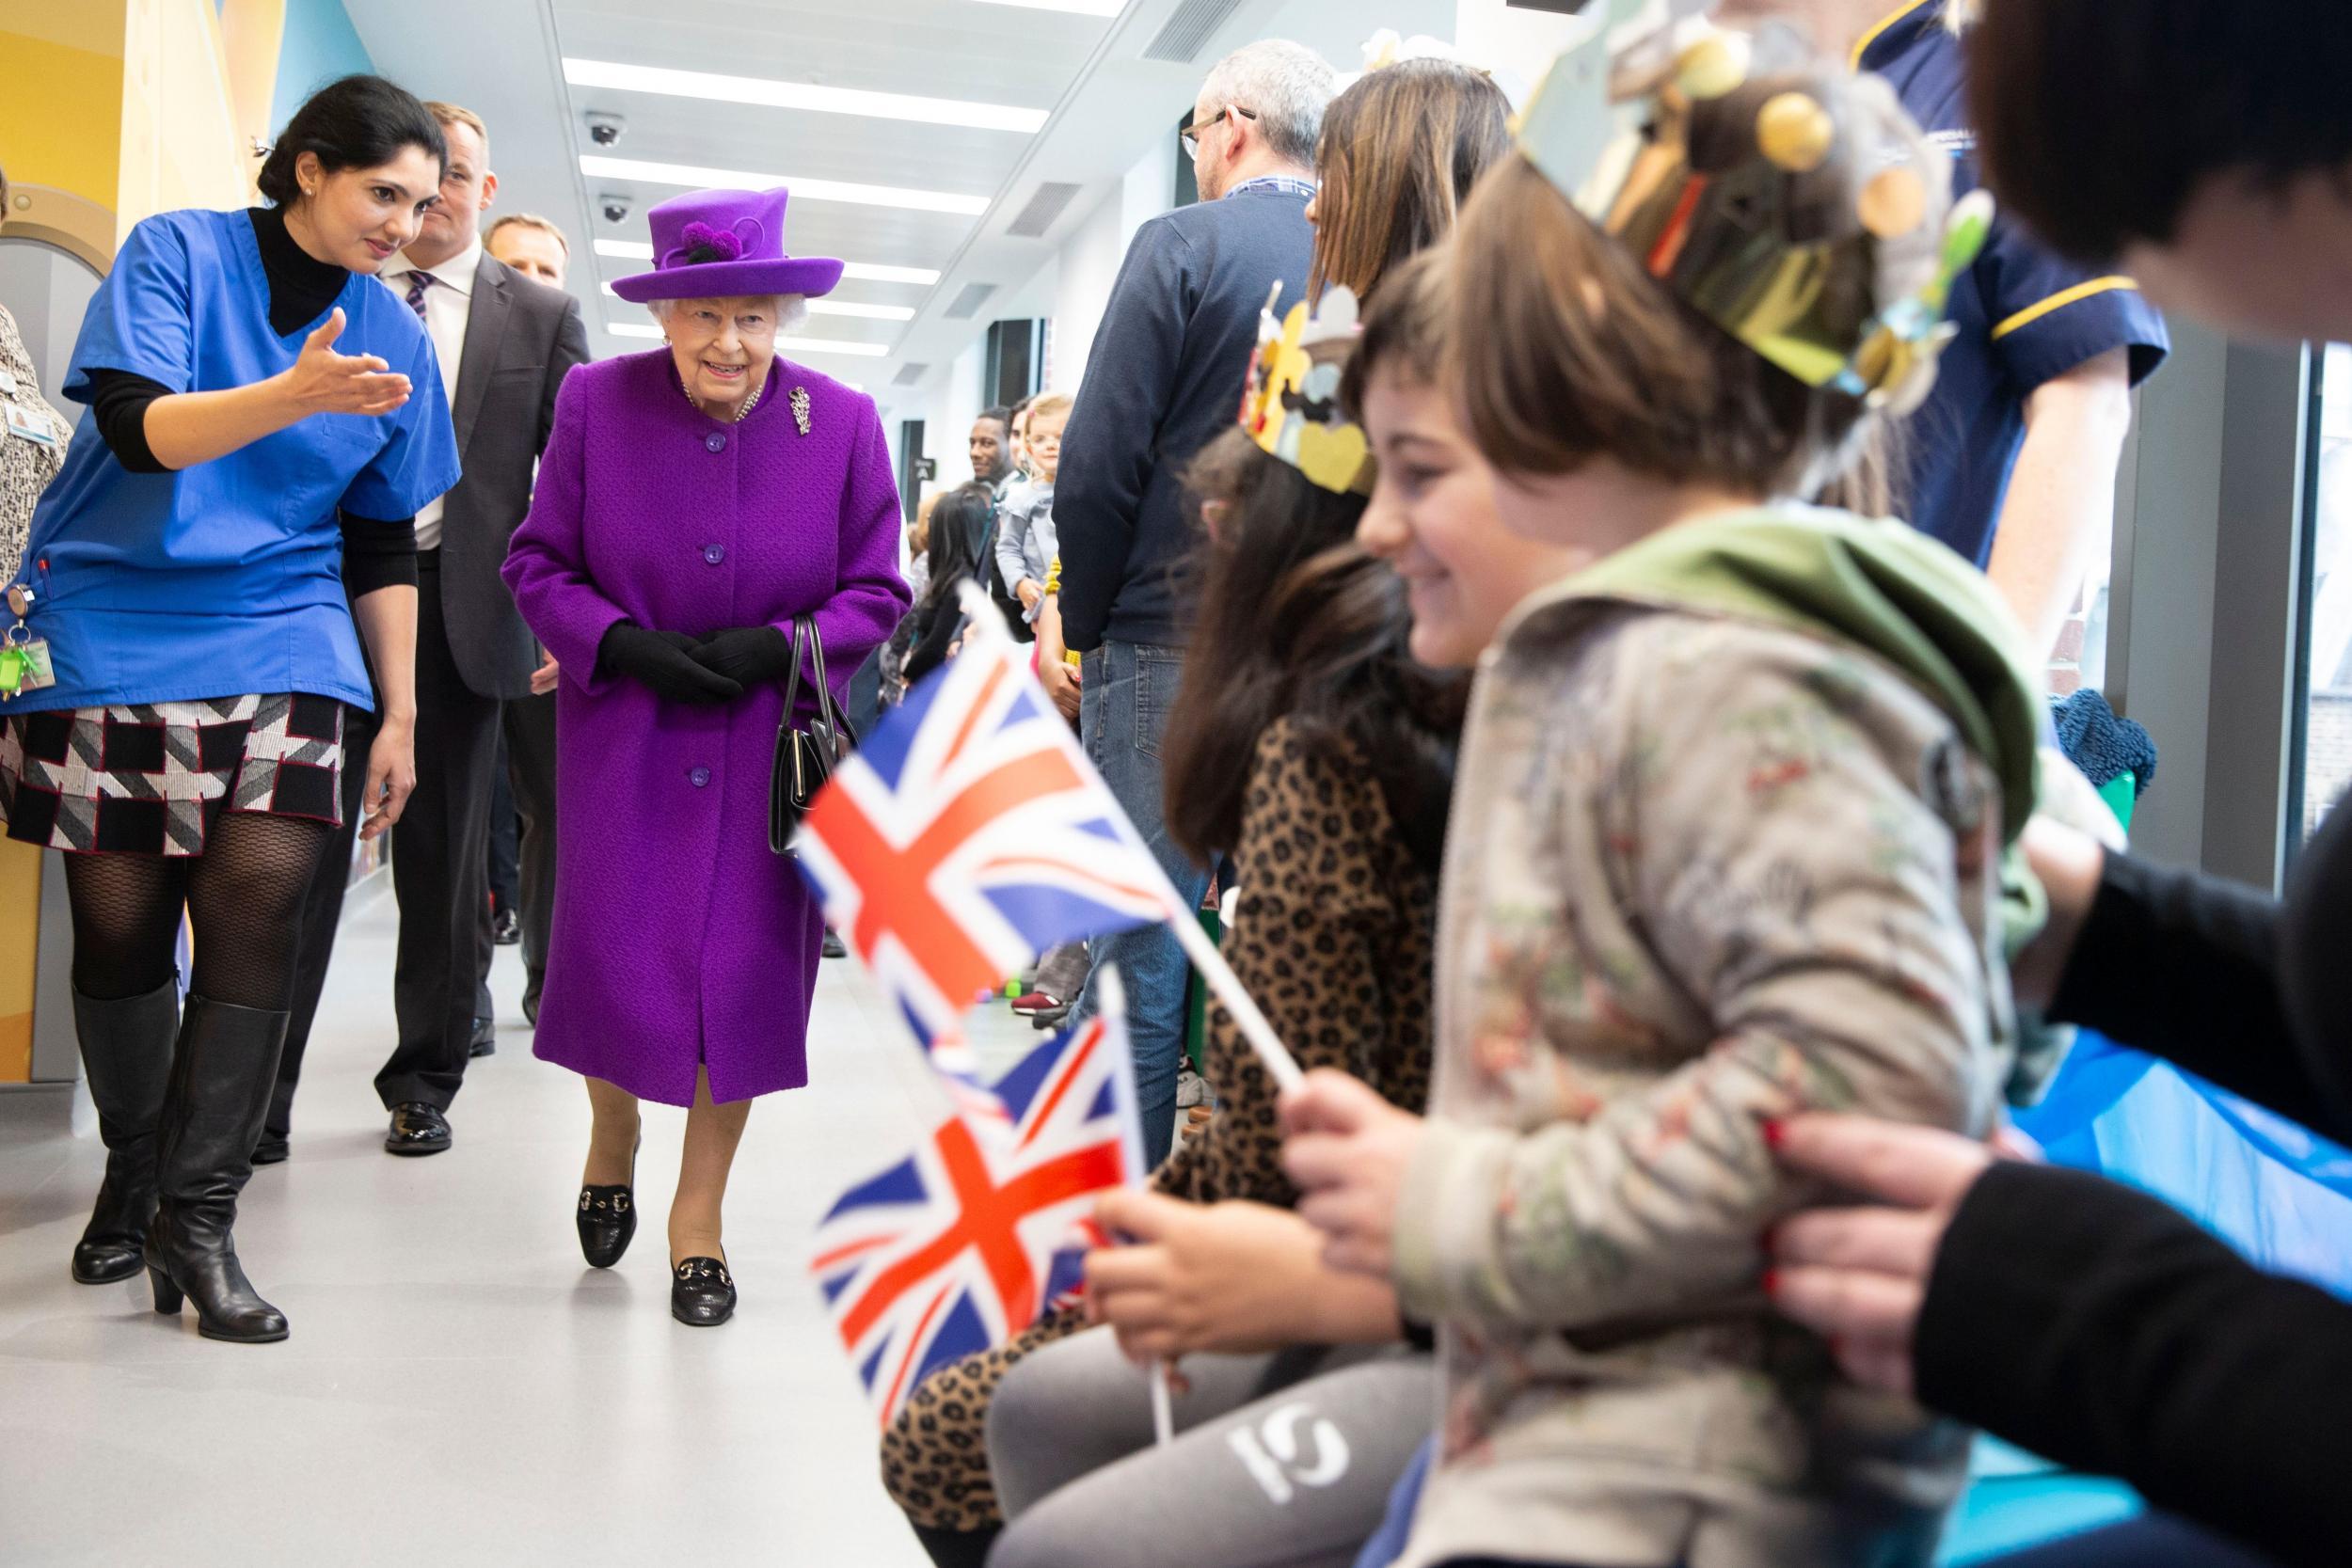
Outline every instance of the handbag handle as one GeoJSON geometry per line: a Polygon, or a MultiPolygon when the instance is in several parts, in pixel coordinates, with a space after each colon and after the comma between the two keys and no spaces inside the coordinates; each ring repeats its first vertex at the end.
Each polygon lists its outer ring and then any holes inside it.
{"type": "Polygon", "coordinates": [[[793,658],[786,690],[783,722],[787,728],[791,725],[803,675],[804,663],[813,662],[819,720],[838,730],[839,721],[825,672],[821,636],[810,617],[803,616],[794,620],[793,658]]]}

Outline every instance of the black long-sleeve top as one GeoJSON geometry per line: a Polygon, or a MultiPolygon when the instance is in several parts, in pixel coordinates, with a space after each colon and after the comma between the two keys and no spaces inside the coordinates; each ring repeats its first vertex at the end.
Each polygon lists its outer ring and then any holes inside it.
{"type": "MultiPolygon", "coordinates": [[[[2309,1285],[2263,1273],[2163,1201],[2093,1175],[2052,1167],[2000,1164],[1975,1183],[1944,1236],[1914,1341],[1916,1386],[1924,1401],[2066,1465],[2127,1479],[2154,1504],[2296,1564],[2352,1562],[2352,1488],[2344,1485],[2344,1454],[2352,1449],[2352,1307],[2309,1285]]],[[[2311,847],[2283,904],[2220,881],[2111,855],[2053,1012],[2149,1051],[2338,1140],[2352,1142],[2345,1052],[2352,1044],[2352,813],[2341,813],[2311,847]]]]}
{"type": "MultiPolygon", "coordinates": [[[[282,214],[276,208],[248,209],[268,285],[270,325],[282,338],[323,316],[340,295],[350,276],[347,269],[311,258],[288,232],[282,214]]],[[[132,473],[159,474],[169,470],[153,453],[143,428],[149,405],[169,390],[151,378],[128,371],[101,368],[88,372],[88,404],[100,435],[118,462],[132,473]]],[[[343,545],[342,573],[347,593],[355,599],[382,587],[418,583],[414,518],[380,521],[344,513],[338,515],[343,545]]]]}

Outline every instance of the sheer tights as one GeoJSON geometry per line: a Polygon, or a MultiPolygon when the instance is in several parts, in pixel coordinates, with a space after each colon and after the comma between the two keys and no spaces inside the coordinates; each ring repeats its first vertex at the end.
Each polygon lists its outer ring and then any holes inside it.
{"type": "Polygon", "coordinates": [[[74,932],[72,983],[85,996],[104,1001],[148,994],[172,978],[181,912],[185,908],[193,931],[195,964],[190,989],[212,1001],[263,1010],[283,1010],[289,1006],[304,895],[319,857],[334,834],[326,822],[245,813],[224,813],[215,820],[200,857],[168,857],[106,853],[67,855],[64,862],[74,932]]]}

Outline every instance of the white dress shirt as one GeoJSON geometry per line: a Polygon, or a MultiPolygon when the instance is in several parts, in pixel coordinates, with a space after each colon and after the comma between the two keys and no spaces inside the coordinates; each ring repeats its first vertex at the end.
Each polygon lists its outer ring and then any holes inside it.
{"type": "MultiPolygon", "coordinates": [[[[471,293],[484,247],[478,237],[464,252],[426,271],[434,280],[424,293],[425,325],[436,351],[448,404],[454,410],[463,348],[470,315],[471,293]]],[[[416,522],[418,547],[421,550],[437,549],[441,543],[443,500],[437,498],[418,513],[416,522]]],[[[405,302],[417,270],[404,252],[383,266],[376,276],[405,302]]]]}

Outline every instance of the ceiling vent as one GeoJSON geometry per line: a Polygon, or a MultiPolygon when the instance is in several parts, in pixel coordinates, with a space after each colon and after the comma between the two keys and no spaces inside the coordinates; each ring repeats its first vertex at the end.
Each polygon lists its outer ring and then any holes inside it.
{"type": "Polygon", "coordinates": [[[909,363],[902,366],[893,378],[891,386],[903,388],[912,387],[919,383],[929,372],[930,367],[925,363],[909,363]]]}
{"type": "Polygon", "coordinates": [[[1159,32],[1141,53],[1144,59],[1179,64],[1192,64],[1210,38],[1240,9],[1241,0],[1183,0],[1159,32]]]}
{"type": "Polygon", "coordinates": [[[975,317],[982,306],[997,290],[997,285],[991,283],[973,283],[965,286],[946,309],[944,315],[949,320],[969,320],[975,317]]]}
{"type": "Polygon", "coordinates": [[[1007,231],[1009,236],[1029,239],[1042,238],[1083,188],[1077,183],[1048,182],[1041,185],[1019,214],[1012,219],[1007,231]]]}

